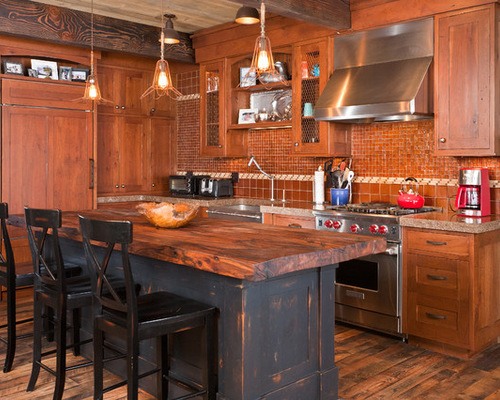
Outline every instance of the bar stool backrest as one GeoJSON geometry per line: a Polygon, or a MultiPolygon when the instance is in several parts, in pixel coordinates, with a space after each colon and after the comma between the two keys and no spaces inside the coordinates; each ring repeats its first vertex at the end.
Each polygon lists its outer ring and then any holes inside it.
{"type": "Polygon", "coordinates": [[[33,261],[35,277],[35,282],[38,281],[54,289],[66,294],[66,282],[64,270],[64,264],[60,247],[58,229],[61,227],[62,221],[61,211],[57,209],[38,209],[25,207],[25,216],[29,243],[33,261]]]}
{"type": "Polygon", "coordinates": [[[133,224],[129,221],[108,221],[91,219],[80,216],[80,226],[83,238],[84,248],[93,281],[94,293],[103,309],[109,309],[128,314],[131,319],[137,321],[132,315],[137,315],[137,292],[132,273],[128,249],[133,239],[133,224]],[[117,291],[112,284],[116,279],[123,280],[125,284],[125,291],[121,290],[117,291]],[[102,242],[105,246],[103,251],[97,251],[96,247],[92,246],[91,241],[102,242]],[[119,256],[119,260],[113,259],[112,255],[119,256]]]}
{"type": "Polygon", "coordinates": [[[0,251],[0,281],[6,287],[8,279],[13,279],[13,283],[15,283],[15,271],[14,256],[6,223],[8,216],[8,207],[7,203],[0,203],[0,214],[1,236],[2,245],[0,251]]]}

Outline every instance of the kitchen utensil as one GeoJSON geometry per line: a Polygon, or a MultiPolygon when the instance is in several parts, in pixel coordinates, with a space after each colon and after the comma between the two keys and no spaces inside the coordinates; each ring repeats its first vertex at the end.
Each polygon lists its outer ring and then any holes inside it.
{"type": "Polygon", "coordinates": [[[332,172],[332,183],[334,188],[340,188],[342,185],[343,171],[339,170],[341,169],[336,169],[336,170],[332,172]]]}
{"type": "Polygon", "coordinates": [[[409,177],[405,179],[402,185],[402,189],[399,191],[399,195],[397,201],[398,205],[403,208],[415,209],[423,207],[425,201],[423,197],[418,194],[418,189],[419,185],[417,180],[413,177],[409,177]]]}
{"type": "Polygon", "coordinates": [[[329,160],[325,162],[324,167],[325,174],[326,178],[325,186],[326,188],[330,188],[333,186],[332,181],[332,172],[333,160],[329,160]]]}

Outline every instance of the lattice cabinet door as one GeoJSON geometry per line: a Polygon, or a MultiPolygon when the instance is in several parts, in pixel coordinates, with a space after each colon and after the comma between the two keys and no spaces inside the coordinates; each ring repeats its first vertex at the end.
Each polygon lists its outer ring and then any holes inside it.
{"type": "Polygon", "coordinates": [[[328,122],[319,122],[314,119],[313,113],[316,102],[331,74],[332,63],[327,62],[332,58],[333,43],[330,38],[324,38],[316,41],[298,44],[294,47],[293,80],[293,148],[294,154],[312,156],[328,156],[338,153],[344,153],[351,149],[347,149],[346,142],[351,140],[348,136],[348,126],[339,129],[328,122]],[[334,147],[339,144],[338,148],[334,147]]]}
{"type": "Polygon", "coordinates": [[[223,156],[225,151],[224,147],[225,129],[225,115],[226,109],[225,102],[224,89],[225,81],[224,77],[225,69],[223,60],[200,66],[200,131],[201,135],[200,154],[207,156],[223,156]]]}

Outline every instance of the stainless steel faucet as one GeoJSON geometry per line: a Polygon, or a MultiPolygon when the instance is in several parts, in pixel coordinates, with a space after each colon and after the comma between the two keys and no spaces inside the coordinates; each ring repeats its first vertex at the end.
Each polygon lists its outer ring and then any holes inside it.
{"type": "Polygon", "coordinates": [[[275,201],[274,194],[274,176],[271,175],[265,172],[260,166],[253,155],[251,155],[251,157],[249,161],[248,166],[249,167],[253,164],[255,164],[256,168],[265,176],[270,180],[271,184],[271,196],[270,201],[273,202],[275,201]]]}

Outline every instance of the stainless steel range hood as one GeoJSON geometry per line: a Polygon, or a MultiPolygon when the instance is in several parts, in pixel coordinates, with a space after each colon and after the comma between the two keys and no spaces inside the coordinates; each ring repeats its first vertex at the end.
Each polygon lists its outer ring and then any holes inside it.
{"type": "Polygon", "coordinates": [[[315,104],[314,115],[315,120],[323,120],[354,123],[393,121],[403,121],[432,118],[432,89],[428,75],[430,65],[433,58],[433,18],[380,28],[334,38],[335,71],[315,104]]]}

